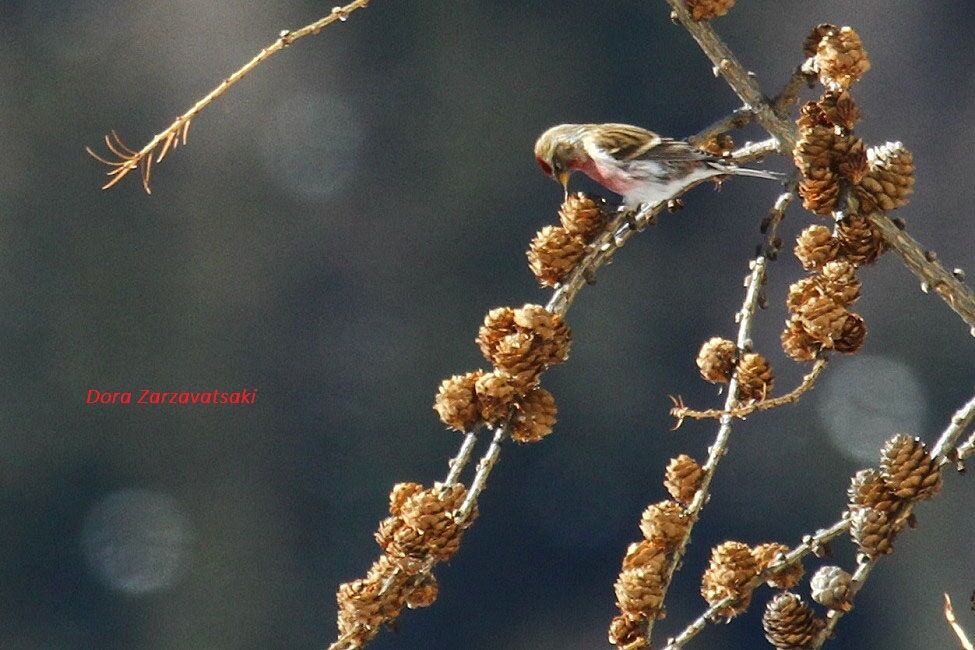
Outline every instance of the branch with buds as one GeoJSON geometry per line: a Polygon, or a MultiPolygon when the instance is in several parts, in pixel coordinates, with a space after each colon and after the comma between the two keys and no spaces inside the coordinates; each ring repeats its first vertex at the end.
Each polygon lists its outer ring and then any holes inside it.
{"type": "Polygon", "coordinates": [[[275,41],[263,49],[249,61],[225,79],[213,90],[198,101],[189,109],[174,120],[172,124],[154,137],[138,151],[127,147],[115,130],[105,137],[105,144],[113,158],[107,158],[86,147],[87,153],[110,168],[107,174],[110,178],[101,188],[108,189],[116,185],[132,171],[139,169],[143,188],[147,194],[151,193],[150,183],[153,164],[161,161],[181,144],[185,145],[192,120],[207,107],[266,60],[303,37],[317,34],[325,27],[333,23],[346,21],[351,13],[368,6],[371,0],[354,0],[343,6],[335,6],[327,16],[296,30],[283,30],[275,41]]]}

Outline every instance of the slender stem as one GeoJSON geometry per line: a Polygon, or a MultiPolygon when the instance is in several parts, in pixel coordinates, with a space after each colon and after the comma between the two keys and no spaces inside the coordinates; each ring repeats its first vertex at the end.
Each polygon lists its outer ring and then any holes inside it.
{"type": "MultiPolygon", "coordinates": [[[[709,455],[703,467],[703,473],[700,484],[687,510],[688,524],[664,572],[662,600],[664,600],[689,543],[692,531],[709,496],[709,488],[720,460],[727,452],[733,418],[730,413],[740,406],[737,375],[733,375],[728,387],[727,394],[716,437],[709,447],[709,455]]],[[[767,220],[765,249],[750,263],[751,273],[747,282],[747,289],[742,308],[735,317],[738,323],[737,346],[740,352],[752,349],[752,330],[754,317],[759,308],[760,296],[765,280],[769,258],[774,255],[777,228],[794,196],[791,189],[777,198],[767,220]]],[[[647,623],[646,639],[651,639],[655,618],[651,617],[647,623]]]]}
{"type": "Polygon", "coordinates": [[[718,419],[726,414],[742,419],[757,411],[766,411],[796,402],[802,395],[813,388],[818,378],[827,365],[827,360],[823,358],[817,360],[810,372],[804,376],[800,385],[788,393],[777,397],[741,406],[730,412],[718,409],[698,410],[691,409],[681,404],[670,410],[672,415],[677,419],[676,427],[679,427],[685,418],[698,419],[718,419]]]}
{"type": "Polygon", "coordinates": [[[107,189],[113,186],[131,171],[143,164],[143,188],[149,193],[149,175],[153,153],[159,145],[163,143],[163,150],[155,162],[162,159],[181,134],[184,142],[191,120],[235,84],[270,57],[301,38],[313,34],[317,34],[325,27],[335,22],[345,21],[352,12],[367,7],[371,0],[354,0],[345,5],[333,8],[331,13],[314,22],[294,31],[285,30],[280,33],[279,38],[263,49],[249,61],[233,73],[181,115],[166,129],[155,136],[139,151],[134,152],[124,147],[119,151],[108,139],[109,148],[120,157],[118,161],[111,161],[103,159],[89,149],[90,153],[97,159],[113,167],[107,174],[113,177],[101,189],[107,189]]]}
{"type": "Polygon", "coordinates": [[[896,226],[888,217],[880,212],[867,216],[871,223],[877,228],[884,240],[901,258],[910,271],[922,281],[922,288],[925,292],[933,291],[947,303],[950,308],[958,314],[971,329],[975,337],[975,294],[972,289],[962,282],[933,258],[912,238],[905,232],[896,226]]]}
{"type": "Polygon", "coordinates": [[[795,126],[776,115],[767,98],[762,92],[753,74],[746,70],[730,49],[720,38],[707,21],[693,21],[684,0],[667,0],[680,24],[688,31],[712,62],[715,74],[723,77],[748,108],[754,112],[755,118],[768,132],[780,141],[780,152],[790,152],[795,145],[796,138],[795,126]]]}
{"type": "Polygon", "coordinates": [[[751,123],[754,119],[754,112],[747,108],[742,107],[736,110],[727,116],[713,123],[687,139],[689,143],[697,147],[701,146],[713,137],[734,129],[739,129],[751,123]]]}
{"type": "Polygon", "coordinates": [[[961,646],[962,650],[975,650],[975,646],[968,637],[964,629],[958,622],[949,596],[946,592],[944,595],[945,602],[944,609],[944,615],[947,622],[957,637],[961,646]]]}
{"type": "Polygon", "coordinates": [[[476,433],[472,431],[466,434],[460,447],[456,455],[448,463],[449,469],[448,473],[443,482],[445,489],[459,481],[459,476],[468,463],[470,459],[477,440],[476,433]]]}

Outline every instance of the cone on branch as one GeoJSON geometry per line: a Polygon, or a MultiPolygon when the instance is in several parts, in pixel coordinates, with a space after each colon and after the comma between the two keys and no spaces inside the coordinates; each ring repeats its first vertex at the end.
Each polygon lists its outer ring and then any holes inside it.
{"type": "Polygon", "coordinates": [[[823,346],[818,340],[808,334],[803,326],[799,315],[793,314],[786,322],[786,326],[781,335],[781,341],[784,352],[796,362],[805,362],[815,360],[823,346]]]}
{"type": "Polygon", "coordinates": [[[813,610],[798,596],[789,592],[783,592],[778,594],[768,603],[762,620],[766,638],[775,648],[786,650],[796,650],[811,647],[825,626],[825,622],[816,616],[813,610]]]}
{"type": "Polygon", "coordinates": [[[712,383],[725,383],[729,382],[734,371],[738,350],[736,344],[729,340],[718,337],[713,337],[702,345],[696,360],[697,365],[703,378],[712,383]]]}
{"type": "Polygon", "coordinates": [[[854,189],[854,196],[858,202],[860,214],[868,214],[878,210],[887,211],[902,207],[907,204],[914,188],[914,166],[912,154],[899,142],[889,142],[884,145],[867,149],[868,168],[865,174],[854,189]]]}
{"type": "Polygon", "coordinates": [[[674,501],[666,500],[646,507],[641,519],[640,528],[646,540],[658,543],[669,551],[674,549],[683,538],[690,525],[690,521],[684,508],[674,501]]]}
{"type": "Polygon", "coordinates": [[[745,589],[745,584],[758,574],[758,565],[749,546],[740,542],[727,541],[713,548],[709,564],[702,578],[701,594],[709,604],[713,605],[729,597],[736,599],[737,603],[723,608],[715,613],[718,618],[730,618],[747,610],[751,597],[751,591],[745,589]]]}
{"type": "Polygon", "coordinates": [[[669,460],[665,473],[664,486],[673,499],[685,507],[689,506],[700,485],[704,472],[700,465],[690,456],[683,454],[669,460]]]}
{"type": "Polygon", "coordinates": [[[516,401],[522,396],[525,386],[502,371],[495,371],[483,374],[475,383],[475,390],[481,417],[487,423],[493,426],[499,423],[510,414],[516,401]]]}
{"type": "Polygon", "coordinates": [[[804,173],[799,185],[799,193],[803,200],[803,207],[812,213],[823,216],[830,216],[836,207],[840,190],[840,176],[827,167],[814,167],[804,173]]]}
{"type": "Polygon", "coordinates": [[[687,7],[691,14],[692,19],[696,21],[707,21],[724,15],[728,13],[735,3],[735,0],[686,0],[687,7]]]}
{"type": "Polygon", "coordinates": [[[417,585],[413,587],[407,592],[405,600],[406,605],[411,609],[425,608],[433,604],[436,600],[439,589],[437,580],[433,574],[427,573],[417,585]]]}
{"type": "Polygon", "coordinates": [[[560,222],[567,233],[581,237],[586,242],[590,242],[601,233],[609,221],[610,217],[605,200],[599,197],[592,197],[580,192],[568,196],[561,206],[559,212],[560,222]]]}
{"type": "Polygon", "coordinates": [[[824,566],[819,568],[810,581],[811,595],[814,601],[830,609],[845,612],[849,611],[853,608],[852,599],[855,593],[851,574],[836,566],[824,566]]]}
{"type": "Polygon", "coordinates": [[[816,104],[820,110],[823,118],[828,123],[848,131],[852,131],[860,117],[860,111],[851,94],[845,90],[835,91],[827,90],[816,104]]]}
{"type": "Polygon", "coordinates": [[[648,647],[650,643],[646,637],[647,617],[623,613],[613,618],[609,628],[608,639],[610,644],[615,645],[619,648],[634,649],[648,647]]]}
{"type": "Polygon", "coordinates": [[[848,89],[870,69],[870,62],[861,39],[855,30],[847,25],[837,30],[830,30],[824,34],[817,46],[815,57],[815,63],[822,84],[830,89],[848,89]]]}
{"type": "Polygon", "coordinates": [[[857,314],[849,311],[845,320],[839,334],[833,341],[833,349],[840,353],[849,354],[853,354],[859,351],[864,344],[867,331],[863,318],[857,314]]]}
{"type": "Polygon", "coordinates": [[[735,370],[735,375],[738,381],[738,397],[741,402],[745,403],[765,400],[771,393],[774,382],[774,374],[766,358],[759,353],[745,353],[741,358],[735,370]]]}
{"type": "Polygon", "coordinates": [[[805,40],[803,46],[804,55],[808,58],[815,57],[817,53],[819,45],[823,38],[838,31],[839,27],[829,23],[823,23],[816,26],[805,40]]]}
{"type": "Polygon", "coordinates": [[[883,511],[867,507],[858,507],[851,510],[851,536],[853,541],[858,547],[861,553],[870,558],[875,558],[893,552],[892,544],[897,532],[891,517],[883,511]]]}
{"type": "Polygon", "coordinates": [[[487,315],[478,335],[477,342],[486,359],[526,388],[535,382],[538,375],[548,366],[560,363],[568,357],[571,340],[570,331],[561,316],[550,312],[540,305],[527,304],[519,308],[504,307],[491,310],[487,315]]]}
{"type": "MultiPolygon", "coordinates": [[[[798,585],[804,574],[804,569],[801,562],[794,562],[770,574],[765,581],[768,586],[779,589],[790,589],[798,585]]],[[[752,548],[752,553],[757,563],[759,572],[765,571],[773,564],[783,559],[790,548],[783,544],[774,542],[757,545],[752,548]]]]}
{"type": "Polygon", "coordinates": [[[832,348],[836,339],[840,338],[849,313],[843,306],[838,304],[831,296],[819,295],[811,298],[802,305],[798,312],[799,319],[807,333],[818,341],[826,348],[832,348]]]}
{"type": "Polygon", "coordinates": [[[865,507],[884,512],[891,518],[895,517],[897,511],[903,502],[888,486],[881,474],[876,469],[865,469],[859,471],[852,477],[850,486],[848,490],[849,503],[851,507],[865,507]]]}
{"type": "Polygon", "coordinates": [[[667,549],[657,540],[644,539],[643,541],[631,543],[628,547],[622,563],[622,569],[627,570],[637,568],[649,568],[662,569],[665,565],[667,549]]]}
{"type": "Polygon", "coordinates": [[[880,232],[866,217],[857,214],[853,214],[836,223],[835,234],[840,243],[840,256],[856,266],[862,266],[874,263],[886,250],[886,246],[880,232]]]}
{"type": "Polygon", "coordinates": [[[550,392],[542,388],[534,388],[516,403],[516,409],[512,418],[510,435],[513,440],[524,443],[537,442],[551,433],[556,420],[557,409],[554,397],[550,392]]]}
{"type": "Polygon", "coordinates": [[[554,287],[561,283],[572,271],[586,252],[586,242],[581,236],[568,232],[564,227],[548,225],[542,228],[531,241],[527,254],[530,268],[542,287],[554,287]]]}
{"type": "Polygon", "coordinates": [[[804,268],[808,270],[819,270],[827,263],[836,259],[840,246],[839,242],[833,235],[831,229],[821,225],[813,225],[804,229],[797,237],[794,252],[804,268]]]}
{"type": "Polygon", "coordinates": [[[900,434],[887,441],[882,451],[881,474],[888,488],[899,498],[913,501],[930,499],[940,491],[942,483],[939,465],[929,454],[924,443],[918,438],[913,438],[904,434],[900,434]]]}
{"type": "Polygon", "coordinates": [[[458,549],[463,530],[470,520],[462,525],[455,518],[453,514],[466,497],[466,489],[459,483],[446,487],[436,483],[432,488],[411,495],[395,508],[397,514],[382,521],[376,534],[376,540],[382,550],[407,574],[413,574],[427,561],[445,561],[454,555],[458,549]]]}
{"type": "Polygon", "coordinates": [[[856,275],[856,266],[846,259],[838,259],[826,263],[820,270],[818,278],[823,293],[831,298],[839,305],[848,306],[857,300],[860,296],[861,284],[856,275]]]}
{"type": "Polygon", "coordinates": [[[635,616],[655,617],[662,612],[664,593],[664,584],[663,567],[647,566],[638,568],[626,569],[620,573],[614,587],[618,607],[622,612],[635,616]]]}
{"type": "Polygon", "coordinates": [[[482,422],[475,387],[476,383],[484,373],[480,369],[463,375],[454,375],[441,383],[432,408],[437,412],[442,422],[451,429],[463,432],[471,431],[482,422]]]}

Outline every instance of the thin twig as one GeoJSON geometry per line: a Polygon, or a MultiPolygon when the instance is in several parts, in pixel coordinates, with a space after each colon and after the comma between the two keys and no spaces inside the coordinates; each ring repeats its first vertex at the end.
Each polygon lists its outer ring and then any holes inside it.
{"type": "Polygon", "coordinates": [[[753,74],[746,70],[727,46],[706,21],[693,21],[684,0],[667,0],[677,20],[692,36],[712,62],[715,74],[722,76],[747,107],[753,111],[756,119],[768,132],[779,140],[781,153],[790,153],[796,143],[796,130],[794,126],[776,115],[755,79],[753,74]]]}
{"type": "Polygon", "coordinates": [[[787,119],[793,106],[797,103],[800,92],[804,87],[813,87],[814,79],[807,72],[804,65],[799,65],[794,70],[788,82],[782,91],[772,101],[772,109],[779,116],[787,119]]]}
{"type": "MultiPolygon", "coordinates": [[[[817,553],[831,541],[847,533],[851,526],[848,509],[839,520],[827,528],[821,529],[814,534],[804,537],[801,544],[792,549],[781,558],[771,564],[742,588],[741,594],[747,594],[760,585],[770,576],[788,567],[798,563],[810,553],[817,553]]],[[[961,450],[955,445],[962,434],[975,419],[975,396],[953,414],[948,425],[931,450],[931,454],[942,467],[955,449],[961,450]]],[[[726,607],[738,605],[741,597],[737,598],[730,597],[714,604],[683,629],[681,633],[669,641],[664,650],[679,650],[704,629],[708,623],[714,620],[717,613],[726,607]]],[[[910,515],[913,505],[908,503],[898,515],[898,520],[906,520],[910,515]]],[[[861,583],[865,578],[865,574],[860,573],[861,583]]]]}
{"type": "Polygon", "coordinates": [[[958,447],[958,456],[960,460],[964,460],[974,452],[975,452],[975,433],[974,431],[965,443],[958,447]]]}
{"type": "MultiPolygon", "coordinates": [[[[722,76],[747,107],[754,111],[756,121],[780,142],[779,152],[790,156],[798,137],[798,130],[795,124],[770,106],[753,75],[745,69],[707,21],[697,22],[692,19],[683,0],[666,0],[671,7],[676,18],[688,31],[715,66],[715,73],[722,76]]],[[[929,260],[924,247],[902,230],[898,229],[889,218],[879,212],[866,216],[878,229],[888,247],[897,252],[908,268],[922,281],[923,285],[933,290],[965,321],[975,337],[975,292],[935,261],[929,260]]]]}
{"type": "Polygon", "coordinates": [[[951,600],[948,594],[944,592],[944,615],[947,622],[958,638],[961,646],[962,650],[975,650],[972,642],[968,637],[963,627],[959,624],[955,615],[951,600]]]}
{"type": "Polygon", "coordinates": [[[135,151],[127,147],[114,131],[105,138],[106,144],[114,159],[102,157],[90,148],[85,147],[89,154],[111,168],[107,173],[111,178],[101,189],[109,189],[118,183],[130,172],[137,168],[141,170],[143,188],[149,194],[152,164],[163,160],[168,153],[180,144],[186,144],[190,123],[198,114],[259,65],[271,56],[303,37],[319,33],[321,29],[335,22],[344,22],[353,11],[367,7],[371,0],[354,0],[345,5],[333,8],[330,14],[297,30],[281,32],[277,40],[263,49],[248,62],[224,80],[215,88],[174,121],[171,125],[151,139],[142,149],[135,151]],[[161,145],[160,152],[155,150],[161,145]]]}
{"type": "Polygon", "coordinates": [[[754,112],[749,109],[743,107],[736,110],[727,116],[717,121],[706,127],[697,133],[687,138],[688,142],[696,147],[700,147],[714,137],[721,134],[734,129],[740,129],[751,123],[754,119],[754,112]]]}
{"type": "Polygon", "coordinates": [[[817,360],[812,369],[803,378],[801,384],[788,393],[781,396],[740,406],[730,412],[718,409],[698,410],[690,409],[681,402],[679,397],[674,399],[676,405],[669,413],[678,420],[674,428],[678,428],[685,419],[717,419],[727,414],[742,420],[754,412],[769,410],[796,402],[804,393],[813,388],[818,378],[827,365],[827,358],[817,360]]]}
{"type": "MultiPolygon", "coordinates": [[[[688,523],[663,574],[661,599],[665,601],[667,593],[688,546],[692,531],[709,496],[709,488],[721,458],[726,454],[731,432],[732,417],[730,413],[740,406],[737,375],[733,375],[730,381],[717,435],[710,446],[708,458],[702,468],[703,474],[696,492],[686,511],[688,523]]],[[[760,296],[765,281],[770,252],[774,256],[777,228],[794,196],[792,189],[777,198],[764,228],[766,235],[766,247],[750,262],[751,272],[747,282],[747,289],[742,308],[736,316],[739,325],[736,344],[739,351],[749,351],[752,347],[752,328],[755,315],[759,308],[760,296]]],[[[647,624],[646,639],[651,639],[656,617],[649,617],[647,624]]]]}

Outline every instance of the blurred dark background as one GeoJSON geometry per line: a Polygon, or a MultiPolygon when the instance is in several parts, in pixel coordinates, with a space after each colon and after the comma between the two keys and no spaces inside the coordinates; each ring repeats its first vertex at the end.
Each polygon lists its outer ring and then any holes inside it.
{"type": "MultiPolygon", "coordinates": [[[[398,2],[383,0],[273,58],[195,120],[189,142],[155,169],[153,196],[144,195],[134,175],[111,192],[98,191],[104,169],[83,151],[113,128],[138,147],[284,29],[301,26],[328,12],[332,4],[299,0],[141,1],[0,1],[0,286],[3,363],[0,417],[0,648],[322,648],[333,638],[335,586],[364,574],[378,551],[371,538],[393,482],[441,480],[461,438],[444,430],[429,405],[442,377],[485,365],[471,339],[488,307],[546,301],[527,268],[523,251],[536,229],[554,221],[561,191],[534,168],[530,147],[543,128],[564,121],[626,121],[675,136],[688,135],[739,105],[687,34],[670,23],[664,1],[398,2]],[[238,408],[85,406],[85,391],[142,389],[259,389],[257,405],[238,408]]],[[[580,297],[569,316],[575,333],[572,360],[544,377],[561,406],[556,433],[537,446],[507,446],[457,558],[439,571],[441,598],[431,609],[407,613],[373,648],[600,648],[615,610],[612,584],[643,507],[665,497],[660,478],[668,458],[683,451],[703,459],[714,425],[690,423],[673,433],[666,394],[681,394],[691,405],[716,406],[720,398],[698,378],[693,358],[705,337],[733,335],[747,261],[759,239],[758,224],[777,193],[774,184],[744,179],[689,194],[686,208],[634,240],[580,297]]],[[[880,441],[900,430],[933,440],[973,390],[975,355],[967,327],[890,255],[861,274],[868,339],[864,353],[836,360],[819,387],[800,404],[739,423],[657,636],[663,640],[702,610],[698,580],[711,546],[726,539],[794,542],[836,519],[852,472],[876,462],[880,441]]],[[[974,268],[971,170],[975,116],[975,8],[965,3],[813,2],[741,3],[716,26],[771,94],[799,61],[802,39],[820,21],[854,25],[862,36],[874,66],[854,92],[865,114],[859,133],[871,144],[900,139],[914,152],[918,168],[915,200],[897,214],[947,265],[974,268]]],[[[941,592],[953,594],[962,623],[975,630],[966,602],[975,585],[973,480],[951,473],[941,496],[917,509],[921,527],[898,538],[896,554],[882,561],[831,648],[890,649],[958,647],[941,616],[941,592]]],[[[778,348],[786,288],[802,271],[789,253],[770,270],[770,307],[758,320],[755,345],[772,359],[783,392],[802,375],[778,348]]],[[[693,648],[761,648],[762,589],[749,615],[703,634],[693,648]]],[[[788,241],[813,218],[793,208],[782,229],[788,241]]],[[[833,545],[838,562],[851,567],[854,547],[844,538],[833,545]]]]}

